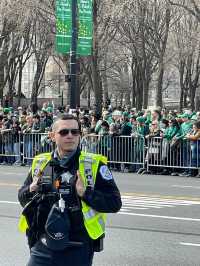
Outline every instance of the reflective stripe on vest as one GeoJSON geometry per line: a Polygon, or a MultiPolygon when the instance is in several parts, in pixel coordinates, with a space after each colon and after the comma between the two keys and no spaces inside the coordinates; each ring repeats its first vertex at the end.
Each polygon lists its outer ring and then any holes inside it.
{"type": "Polygon", "coordinates": [[[38,174],[43,171],[43,170],[47,164],[51,159],[51,153],[44,153],[40,154],[34,157],[34,159],[32,165],[32,177],[38,174]]]}
{"type": "MultiPolygon", "coordinates": [[[[81,201],[82,205],[82,210],[84,218],[84,224],[89,235],[92,239],[96,239],[103,235],[105,231],[106,214],[98,212],[94,210],[83,201],[81,201]]],[[[81,175],[84,179],[84,181],[85,187],[89,185],[90,185],[94,186],[96,179],[97,172],[99,164],[100,160],[101,161],[106,164],[107,162],[107,158],[101,155],[93,154],[92,154],[81,152],[81,154],[79,158],[79,170],[81,175]],[[91,182],[91,175],[92,177],[92,185],[91,182]]]]}
{"type": "Polygon", "coordinates": [[[21,215],[20,218],[18,225],[18,228],[20,232],[25,233],[26,231],[29,227],[25,216],[23,215],[21,215]]]}
{"type": "MultiPolygon", "coordinates": [[[[40,174],[40,171],[42,174],[42,172],[49,161],[50,161],[51,157],[51,153],[42,153],[44,154],[40,154],[36,156],[35,155],[32,165],[32,177],[33,177],[40,174]]],[[[18,225],[18,228],[20,232],[25,233],[26,231],[29,227],[25,216],[22,214],[20,217],[18,225]]]]}

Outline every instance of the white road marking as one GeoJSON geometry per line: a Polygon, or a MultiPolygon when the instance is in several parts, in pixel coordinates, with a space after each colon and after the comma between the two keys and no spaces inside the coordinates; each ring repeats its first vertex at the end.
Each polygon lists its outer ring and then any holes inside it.
{"type": "MultiPolygon", "coordinates": [[[[136,209],[145,210],[149,208],[137,207],[132,207],[132,209],[136,209]]],[[[122,207],[120,210],[120,211],[124,212],[125,211],[126,212],[130,210],[127,208],[122,207]]]]}
{"type": "Polygon", "coordinates": [[[1,203],[4,204],[10,204],[19,205],[19,202],[9,201],[0,201],[0,205],[1,203]]]}
{"type": "Polygon", "coordinates": [[[12,187],[12,186],[16,187],[20,187],[20,185],[19,184],[11,183],[7,183],[3,182],[5,183],[0,182],[0,186],[5,186],[12,187]]]}
{"type": "Polygon", "coordinates": [[[185,206],[200,205],[200,201],[191,200],[179,199],[158,198],[155,197],[139,196],[122,196],[122,208],[126,209],[128,211],[126,212],[131,212],[136,208],[155,209],[167,208],[171,208],[179,206],[185,206]]]}
{"type": "Polygon", "coordinates": [[[191,243],[181,242],[180,243],[181,245],[190,246],[195,246],[200,247],[200,244],[191,243]]]}
{"type": "Polygon", "coordinates": [[[120,214],[125,215],[136,216],[147,217],[154,218],[165,219],[178,220],[187,221],[196,222],[200,222],[200,219],[194,218],[182,217],[166,216],[155,215],[147,214],[136,213],[124,212],[117,212],[120,214]]]}
{"type": "Polygon", "coordinates": [[[24,174],[20,173],[16,172],[18,173],[15,172],[10,172],[6,171],[2,174],[5,175],[16,175],[14,176],[18,175],[16,176],[22,176],[24,174]]]}
{"type": "Polygon", "coordinates": [[[184,185],[186,186],[182,185],[172,185],[172,187],[183,188],[189,188],[196,189],[200,189],[200,186],[188,186],[184,185]]]}

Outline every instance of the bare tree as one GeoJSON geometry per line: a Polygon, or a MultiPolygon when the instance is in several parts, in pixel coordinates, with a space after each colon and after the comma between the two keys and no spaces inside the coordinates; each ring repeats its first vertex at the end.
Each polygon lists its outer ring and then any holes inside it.
{"type": "Polygon", "coordinates": [[[181,93],[180,94],[180,109],[190,106],[193,110],[195,107],[195,99],[196,91],[199,86],[200,64],[200,41],[198,37],[199,33],[199,24],[195,18],[184,12],[182,12],[181,19],[175,24],[173,29],[175,42],[176,56],[175,55],[176,66],[179,70],[180,84],[181,93]]]}
{"type": "Polygon", "coordinates": [[[168,0],[169,4],[173,5],[171,6],[175,6],[185,9],[189,14],[193,15],[200,23],[200,4],[198,0],[168,0]]]}

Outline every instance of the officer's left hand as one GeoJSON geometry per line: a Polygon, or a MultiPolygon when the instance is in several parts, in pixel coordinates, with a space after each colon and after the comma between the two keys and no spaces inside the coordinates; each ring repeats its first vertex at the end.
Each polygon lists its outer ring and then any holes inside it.
{"type": "Polygon", "coordinates": [[[83,181],[79,171],[77,171],[77,176],[78,178],[76,182],[76,188],[77,194],[81,197],[84,195],[85,191],[85,189],[83,181]]]}

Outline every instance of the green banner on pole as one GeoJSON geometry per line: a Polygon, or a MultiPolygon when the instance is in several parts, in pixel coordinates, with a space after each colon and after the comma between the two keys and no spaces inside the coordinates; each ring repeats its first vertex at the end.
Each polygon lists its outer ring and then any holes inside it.
{"type": "MultiPolygon", "coordinates": [[[[92,47],[93,25],[93,7],[92,9],[93,0],[78,0],[78,12],[77,16],[78,20],[77,19],[78,33],[77,54],[80,56],[87,56],[92,54],[92,47]]],[[[71,7],[71,0],[56,0],[56,52],[64,54],[70,53],[71,47],[72,24],[71,7]]]]}
{"type": "Polygon", "coordinates": [[[59,53],[65,54],[70,52],[71,44],[72,20],[71,22],[71,0],[56,0],[56,51],[59,53]]]}
{"type": "Polygon", "coordinates": [[[92,0],[78,0],[78,41],[77,54],[81,56],[87,56],[92,54],[92,46],[93,26],[93,17],[92,0]]]}

